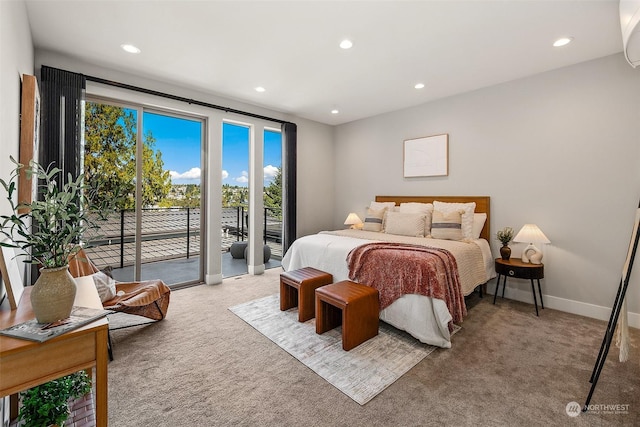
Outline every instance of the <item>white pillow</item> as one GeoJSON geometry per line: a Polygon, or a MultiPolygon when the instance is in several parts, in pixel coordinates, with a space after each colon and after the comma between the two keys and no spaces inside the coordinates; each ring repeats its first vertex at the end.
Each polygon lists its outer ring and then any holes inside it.
{"type": "Polygon", "coordinates": [[[408,203],[400,203],[400,212],[407,213],[429,213],[433,212],[434,208],[433,204],[429,203],[406,202],[408,203]]]}
{"type": "Polygon", "coordinates": [[[487,214],[485,213],[474,213],[473,220],[473,224],[472,231],[473,239],[477,239],[479,238],[487,218],[487,214]]]}
{"type": "Polygon", "coordinates": [[[454,203],[435,201],[433,203],[435,212],[435,210],[445,213],[454,212],[462,209],[464,212],[462,215],[462,232],[463,240],[469,241],[473,240],[473,216],[476,204],[475,202],[465,203],[454,203]]]}
{"type": "Polygon", "coordinates": [[[384,228],[385,233],[390,234],[417,237],[424,237],[425,221],[425,214],[417,213],[407,213],[387,211],[385,215],[384,228]]]}
{"type": "Polygon", "coordinates": [[[369,208],[363,223],[363,231],[375,231],[379,232],[382,231],[383,225],[384,214],[387,209],[383,208],[384,209],[377,210],[369,208]]]}
{"type": "Polygon", "coordinates": [[[431,236],[436,239],[449,240],[454,240],[459,241],[464,240],[462,232],[462,217],[464,210],[460,209],[445,213],[436,209],[433,213],[431,236]]]}
{"type": "Polygon", "coordinates": [[[116,281],[103,272],[101,271],[92,274],[93,279],[101,301],[103,303],[112,299],[116,296],[116,281]]]}
{"type": "Polygon", "coordinates": [[[372,201],[370,204],[369,208],[375,210],[382,210],[386,208],[390,210],[391,210],[396,206],[394,202],[381,202],[372,201]]]}
{"type": "Polygon", "coordinates": [[[433,203],[426,203],[408,202],[406,203],[401,203],[399,207],[399,211],[405,213],[421,213],[425,215],[425,224],[424,237],[430,237],[431,229],[432,217],[432,213],[434,209],[433,203]]]}

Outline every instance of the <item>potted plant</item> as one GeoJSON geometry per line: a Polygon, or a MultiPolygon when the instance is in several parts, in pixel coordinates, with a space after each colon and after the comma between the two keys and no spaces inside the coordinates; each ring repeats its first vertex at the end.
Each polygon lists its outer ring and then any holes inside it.
{"type": "Polygon", "coordinates": [[[33,160],[25,170],[27,180],[38,179],[38,198],[29,203],[15,202],[16,182],[21,171],[25,166],[17,162],[11,156],[11,160],[16,166],[7,182],[0,178],[0,183],[6,191],[12,214],[0,216],[0,231],[8,240],[0,243],[0,245],[21,249],[27,258],[24,262],[41,265],[40,274],[31,293],[31,303],[38,323],[49,323],[68,317],[72,308],[76,293],[75,283],[68,270],[68,262],[80,249],[79,245],[84,232],[94,227],[88,217],[89,212],[101,210],[90,206],[88,195],[88,187],[84,183],[82,174],[75,180],[70,176],[60,187],[56,180],[62,178],[60,169],[50,166],[46,169],[33,160]]]}
{"type": "Polygon", "coordinates": [[[45,427],[54,425],[63,426],[70,414],[69,405],[70,400],[79,398],[90,392],[92,388],[90,379],[85,371],[80,371],[70,375],[45,383],[27,390],[20,393],[21,404],[18,416],[18,420],[24,421],[26,426],[41,427],[45,427]]]}
{"type": "Polygon", "coordinates": [[[504,260],[509,260],[511,253],[511,249],[508,245],[514,237],[514,229],[510,227],[506,227],[501,230],[499,230],[496,234],[497,239],[502,243],[502,247],[500,249],[501,258],[504,260]]]}

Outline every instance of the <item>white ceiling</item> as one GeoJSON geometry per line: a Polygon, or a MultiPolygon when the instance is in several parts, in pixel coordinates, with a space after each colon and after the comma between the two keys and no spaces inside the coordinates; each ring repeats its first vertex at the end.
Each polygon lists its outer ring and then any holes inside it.
{"type": "Polygon", "coordinates": [[[401,1],[207,1],[25,0],[35,47],[69,55],[94,64],[261,106],[328,124],[340,124],[612,54],[623,51],[617,0],[605,0],[401,1]],[[561,48],[552,48],[552,41],[562,36],[574,37],[573,43],[561,48]],[[142,52],[137,55],[126,54],[119,46],[124,43],[135,44],[142,52]],[[343,38],[353,39],[354,47],[345,51],[338,46],[343,38]],[[419,81],[426,85],[421,91],[413,88],[419,81]],[[254,90],[258,85],[267,89],[262,94],[254,90]],[[336,116],[330,112],[334,107],[340,111],[336,116]]]}

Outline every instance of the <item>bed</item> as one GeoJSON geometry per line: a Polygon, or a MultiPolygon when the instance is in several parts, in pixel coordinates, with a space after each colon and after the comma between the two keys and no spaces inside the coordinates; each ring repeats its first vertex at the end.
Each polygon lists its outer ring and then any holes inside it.
{"type": "MultiPolygon", "coordinates": [[[[335,282],[343,280],[351,280],[349,266],[354,260],[348,258],[352,251],[364,249],[366,245],[391,245],[426,246],[453,255],[459,279],[460,292],[466,297],[495,276],[494,262],[489,243],[490,235],[490,198],[486,196],[377,196],[368,209],[363,229],[327,231],[299,238],[294,242],[283,257],[282,264],[285,272],[305,267],[313,267],[332,274],[335,282]],[[420,214],[424,214],[424,234],[437,238],[414,235],[413,227],[419,223],[420,214]],[[427,213],[431,204],[431,214],[427,213]]],[[[445,348],[451,348],[451,328],[454,317],[443,299],[411,293],[400,296],[379,312],[381,320],[409,333],[421,342],[445,348]]],[[[462,320],[457,316],[456,324],[462,320]]]]}

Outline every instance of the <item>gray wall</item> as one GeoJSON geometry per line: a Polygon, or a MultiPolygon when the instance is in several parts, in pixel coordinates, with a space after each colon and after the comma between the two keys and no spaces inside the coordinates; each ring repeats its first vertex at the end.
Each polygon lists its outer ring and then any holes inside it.
{"type": "MultiPolygon", "coordinates": [[[[491,233],[510,225],[517,231],[525,223],[536,223],[552,242],[544,248],[545,277],[542,288],[547,306],[606,319],[615,296],[640,194],[640,70],[631,69],[620,54],[569,67],[339,126],[335,129],[335,205],[334,226],[339,228],[350,211],[364,214],[366,205],[377,195],[487,195],[491,197],[491,233]],[[449,133],[449,175],[445,177],[403,179],[403,140],[442,133],[449,133]]],[[[640,313],[640,265],[636,263],[629,299],[631,312],[640,313]]],[[[525,281],[511,280],[506,294],[533,303],[529,284],[525,281]]],[[[515,256],[519,257],[524,244],[512,244],[515,256]]],[[[493,253],[498,256],[498,242],[492,238],[493,253]]],[[[636,314],[631,320],[640,326],[640,318],[636,314]]]]}

